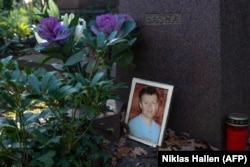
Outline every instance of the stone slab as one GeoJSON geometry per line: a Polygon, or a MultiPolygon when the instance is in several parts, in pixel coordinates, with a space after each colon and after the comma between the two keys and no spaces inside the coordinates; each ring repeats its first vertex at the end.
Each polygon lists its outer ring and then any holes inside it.
{"type": "MultiPolygon", "coordinates": [[[[132,78],[135,77],[174,85],[174,89],[168,124],[167,126],[179,132],[184,131],[189,133],[200,139],[205,140],[218,147],[223,149],[225,142],[225,127],[224,120],[226,115],[231,112],[238,112],[250,115],[250,75],[249,71],[250,47],[250,1],[244,0],[235,1],[233,0],[190,0],[186,1],[180,0],[119,0],[119,9],[120,13],[129,13],[136,21],[143,38],[134,48],[136,69],[132,70],[117,69],[117,77],[131,85],[132,78]]],[[[124,101],[128,100],[129,91],[125,90],[119,92],[124,101]]]]}

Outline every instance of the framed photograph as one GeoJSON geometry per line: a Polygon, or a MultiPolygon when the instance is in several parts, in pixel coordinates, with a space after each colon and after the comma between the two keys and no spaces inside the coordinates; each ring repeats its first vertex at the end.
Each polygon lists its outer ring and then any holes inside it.
{"type": "Polygon", "coordinates": [[[137,78],[133,78],[130,92],[127,110],[125,119],[125,123],[128,125],[128,137],[132,139],[150,146],[154,147],[161,146],[163,141],[165,128],[167,123],[170,105],[174,86],[170,85],[146,80],[137,78]]]}

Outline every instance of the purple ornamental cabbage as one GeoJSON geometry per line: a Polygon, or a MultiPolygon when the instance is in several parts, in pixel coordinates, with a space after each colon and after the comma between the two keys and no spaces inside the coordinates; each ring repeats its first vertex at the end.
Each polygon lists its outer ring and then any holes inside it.
{"type": "Polygon", "coordinates": [[[96,26],[93,26],[92,24],[91,28],[92,32],[97,35],[101,32],[102,32],[106,35],[108,35],[112,33],[113,31],[118,30],[122,27],[123,23],[128,20],[132,20],[132,19],[129,15],[125,14],[113,14],[115,15],[109,14],[104,14],[96,17],[96,26]]]}
{"type": "Polygon", "coordinates": [[[48,42],[42,44],[44,45],[48,45],[53,42],[55,42],[60,45],[63,45],[66,41],[68,38],[70,34],[67,32],[67,28],[66,26],[61,24],[56,17],[50,17],[42,19],[40,23],[40,27],[38,29],[38,33],[40,37],[48,41],[48,42]]]}

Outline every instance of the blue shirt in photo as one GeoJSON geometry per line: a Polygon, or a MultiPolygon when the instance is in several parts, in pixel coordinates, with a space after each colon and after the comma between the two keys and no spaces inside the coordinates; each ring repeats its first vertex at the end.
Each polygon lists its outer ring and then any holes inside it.
{"type": "Polygon", "coordinates": [[[150,126],[147,125],[143,122],[141,114],[131,119],[128,124],[131,135],[148,141],[157,144],[159,139],[160,131],[160,126],[161,125],[157,124],[154,120],[150,126]]]}

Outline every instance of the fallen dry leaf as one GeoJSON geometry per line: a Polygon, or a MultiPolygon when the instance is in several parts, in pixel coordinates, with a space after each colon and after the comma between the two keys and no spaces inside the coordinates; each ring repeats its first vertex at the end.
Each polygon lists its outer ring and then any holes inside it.
{"type": "Polygon", "coordinates": [[[175,138],[171,138],[165,141],[165,144],[168,146],[176,146],[180,148],[187,143],[187,141],[179,138],[177,137],[173,137],[175,138]]]}
{"type": "Polygon", "coordinates": [[[188,142],[180,148],[180,151],[195,151],[195,144],[194,139],[190,139],[186,141],[188,142]]]}
{"type": "Polygon", "coordinates": [[[190,136],[190,134],[185,132],[181,132],[182,135],[189,138],[190,136]]]}
{"type": "Polygon", "coordinates": [[[117,147],[123,147],[124,146],[126,142],[126,138],[125,137],[121,137],[117,143],[116,142],[117,147]]]}
{"type": "Polygon", "coordinates": [[[207,149],[209,148],[209,145],[205,142],[197,140],[195,142],[195,146],[196,148],[207,149]]]}
{"type": "Polygon", "coordinates": [[[147,155],[147,150],[146,152],[143,148],[139,147],[135,147],[132,151],[131,157],[137,158],[135,157],[138,155],[147,155]]]}
{"type": "Polygon", "coordinates": [[[119,158],[123,158],[121,157],[129,156],[129,154],[131,150],[131,148],[127,147],[119,147],[118,149],[117,147],[117,152],[114,154],[119,158]]]}
{"type": "Polygon", "coordinates": [[[173,129],[168,128],[166,132],[166,136],[171,137],[169,138],[176,137],[175,131],[171,130],[173,129]]]}

